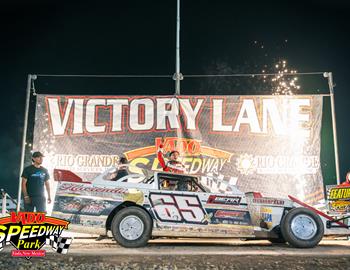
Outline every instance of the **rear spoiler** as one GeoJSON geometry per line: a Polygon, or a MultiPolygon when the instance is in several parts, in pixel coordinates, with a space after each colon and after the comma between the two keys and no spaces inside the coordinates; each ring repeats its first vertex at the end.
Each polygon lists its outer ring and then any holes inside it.
{"type": "Polygon", "coordinates": [[[77,175],[72,172],[68,170],[58,169],[54,169],[53,173],[54,175],[54,180],[57,181],[63,182],[67,182],[84,183],[89,184],[92,182],[83,181],[83,179],[77,175]]]}

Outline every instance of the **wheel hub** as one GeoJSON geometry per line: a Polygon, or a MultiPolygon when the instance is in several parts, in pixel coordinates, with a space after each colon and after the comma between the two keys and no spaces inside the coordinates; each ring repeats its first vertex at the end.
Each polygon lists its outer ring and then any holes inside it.
{"type": "Polygon", "coordinates": [[[294,217],[291,222],[291,229],[293,234],[298,238],[304,240],[309,240],[313,238],[316,235],[317,231],[317,227],[316,223],[314,219],[307,215],[302,214],[294,217]]]}
{"type": "Polygon", "coordinates": [[[120,222],[119,229],[120,232],[123,237],[128,240],[135,240],[139,238],[142,234],[144,230],[144,225],[141,219],[135,215],[131,215],[126,217],[120,222]]]}

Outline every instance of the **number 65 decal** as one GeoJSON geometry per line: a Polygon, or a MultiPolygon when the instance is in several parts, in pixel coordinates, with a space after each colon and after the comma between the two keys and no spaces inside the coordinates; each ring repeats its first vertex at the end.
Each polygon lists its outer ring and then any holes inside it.
{"type": "Polygon", "coordinates": [[[206,214],[197,196],[185,195],[162,194],[160,193],[150,193],[149,198],[152,208],[156,216],[160,221],[169,222],[175,222],[179,223],[183,222],[190,223],[199,223],[206,224],[205,217],[206,214]]]}

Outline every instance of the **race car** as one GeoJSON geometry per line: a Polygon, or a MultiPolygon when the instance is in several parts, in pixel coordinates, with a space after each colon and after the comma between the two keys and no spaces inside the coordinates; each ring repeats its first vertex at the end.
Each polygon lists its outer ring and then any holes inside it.
{"type": "Polygon", "coordinates": [[[77,231],[101,234],[111,231],[114,238],[122,246],[129,248],[146,246],[149,240],[159,237],[183,237],[266,239],[274,243],[281,243],[286,242],[295,248],[311,248],[316,246],[321,240],[325,233],[333,233],[325,225],[327,221],[333,222],[343,234],[349,234],[349,229],[344,223],[340,222],[291,196],[287,199],[266,197],[256,192],[242,192],[233,186],[228,193],[211,193],[207,187],[203,186],[197,176],[157,172],[146,177],[141,175],[128,175],[113,182],[107,171],[92,181],[85,181],[75,174],[69,171],[55,169],[54,178],[58,183],[53,210],[53,216],[71,221],[70,228],[77,231]]]}

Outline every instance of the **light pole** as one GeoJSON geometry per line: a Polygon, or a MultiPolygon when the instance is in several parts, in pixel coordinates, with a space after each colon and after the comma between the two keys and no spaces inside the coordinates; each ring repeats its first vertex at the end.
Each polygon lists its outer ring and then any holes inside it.
{"type": "Polygon", "coordinates": [[[334,146],[335,161],[336,171],[337,184],[340,184],[340,178],[339,163],[338,146],[337,137],[336,118],[335,106],[334,97],[334,86],[333,81],[332,72],[327,72],[323,73],[324,77],[328,79],[328,82],[330,94],[331,107],[332,121],[333,134],[334,146]]]}
{"type": "Polygon", "coordinates": [[[176,71],[173,76],[173,78],[175,81],[175,95],[180,95],[180,81],[183,80],[183,76],[180,72],[180,0],[177,0],[177,10],[176,29],[176,71]]]}
{"type": "Polygon", "coordinates": [[[26,146],[27,129],[28,123],[29,103],[30,102],[31,86],[32,80],[35,80],[37,76],[35,75],[28,74],[27,81],[27,89],[26,100],[24,118],[23,134],[22,141],[22,149],[20,165],[19,176],[18,194],[17,199],[17,212],[20,212],[21,191],[22,181],[21,174],[23,170],[24,166],[24,162],[26,146]]]}

